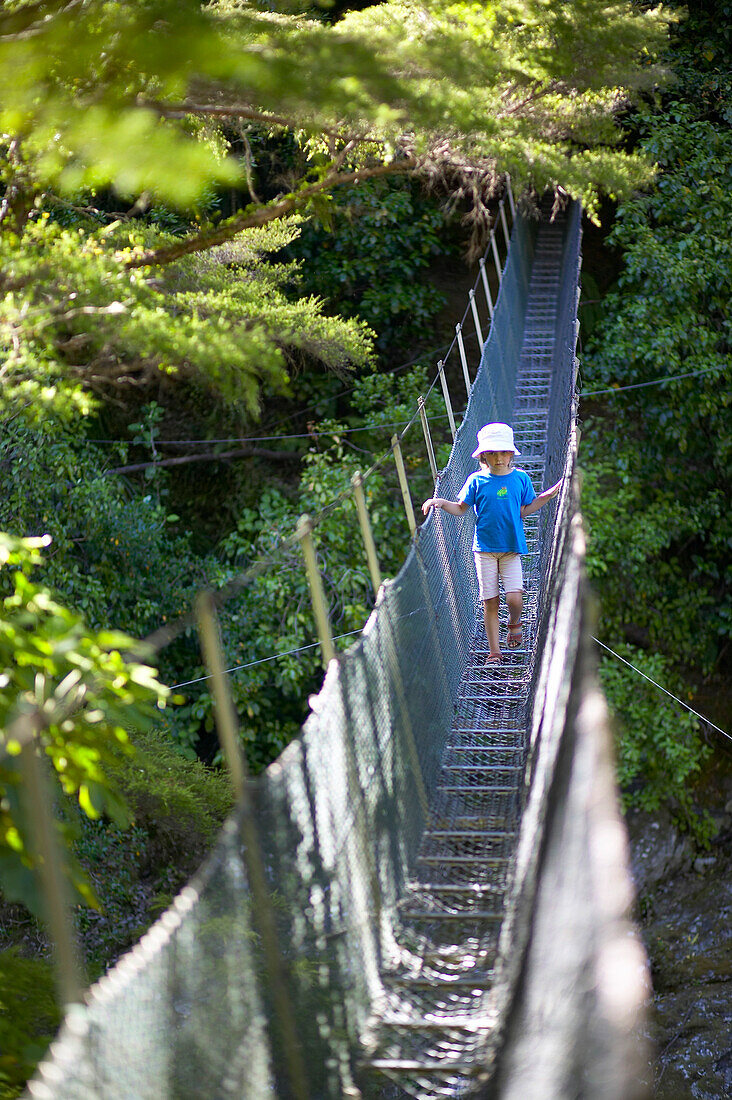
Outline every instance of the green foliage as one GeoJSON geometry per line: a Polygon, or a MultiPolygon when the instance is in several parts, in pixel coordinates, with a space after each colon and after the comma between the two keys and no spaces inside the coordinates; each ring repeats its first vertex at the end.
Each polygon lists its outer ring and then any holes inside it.
{"type": "MultiPolygon", "coordinates": [[[[305,573],[299,548],[284,551],[281,544],[293,534],[300,513],[317,513],[345,491],[345,500],[325,514],[314,534],[334,635],[357,634],[369,616],[374,597],[361,539],[353,537],[354,507],[349,489],[351,475],[385,453],[395,423],[406,423],[413,414],[417,394],[425,390],[425,373],[417,368],[409,378],[397,382],[390,376],[371,375],[355,386],[353,425],[368,420],[363,432],[339,435],[336,421],[322,422],[320,427],[334,432],[330,446],[307,453],[297,495],[271,486],[242,510],[236,527],[220,544],[221,562],[214,583],[222,585],[253,561],[270,558],[273,564],[221,610],[221,623],[227,667],[236,668],[229,680],[250,765],[255,771],[268,764],[297,733],[306,714],[306,698],[319,687],[322,672],[305,573]],[[272,653],[285,655],[271,660],[272,653]]],[[[368,477],[364,489],[383,576],[394,575],[401,564],[409,531],[391,462],[368,477]]],[[[189,701],[171,714],[171,732],[185,744],[194,745],[201,729],[213,732],[213,701],[206,685],[191,687],[189,701]]],[[[404,445],[415,502],[429,478],[419,437],[413,432],[404,445]]],[[[433,390],[427,410],[435,413],[441,400],[433,390]]],[[[187,679],[205,674],[199,664],[189,667],[187,679]]],[[[355,638],[348,635],[338,644],[345,649],[355,638]]]]}
{"type": "Polygon", "coordinates": [[[134,826],[123,830],[110,821],[81,818],[74,851],[93,883],[99,902],[99,910],[78,909],[77,918],[87,969],[92,979],[102,973],[112,960],[134,944],[202,863],[233,804],[228,773],[208,769],[198,761],[185,761],[167,737],[158,730],[130,734],[136,754],[116,761],[111,773],[129,809],[134,826]]]}
{"type": "Polygon", "coordinates": [[[593,418],[583,444],[583,461],[589,472],[585,498],[597,541],[595,555],[604,565],[599,587],[616,630],[624,619],[681,664],[697,661],[707,672],[715,668],[731,634],[732,607],[728,549],[732,534],[724,486],[728,482],[732,444],[728,428],[732,390],[732,317],[725,288],[732,284],[732,250],[728,236],[718,230],[732,219],[731,191],[724,181],[732,181],[732,137],[685,102],[673,101],[660,113],[643,117],[644,145],[664,167],[656,189],[621,206],[610,241],[624,250],[624,269],[617,289],[604,300],[604,321],[595,333],[584,366],[590,389],[650,382],[668,376],[694,374],[664,384],[623,392],[610,399],[615,417],[622,413],[625,427],[622,436],[593,418]]]}
{"type": "Polygon", "coordinates": [[[403,74],[398,115],[383,113],[379,133],[391,141],[395,122],[414,119],[413,147],[433,149],[447,139],[435,157],[454,169],[464,156],[509,172],[519,191],[533,187],[539,193],[559,182],[592,213],[596,211],[596,188],[625,192],[645,174],[640,159],[612,147],[617,140],[612,117],[624,95],[659,76],[651,61],[664,40],[663,18],[657,10],[642,13],[623,3],[596,5],[590,0],[568,5],[545,4],[542,0],[521,0],[505,4],[429,3],[420,6],[397,3],[376,5],[347,15],[335,28],[341,36],[354,35],[370,44],[388,71],[403,74]]]}
{"type": "MultiPolygon", "coordinates": [[[[670,94],[635,117],[641,149],[661,166],[656,187],[621,204],[609,243],[622,251],[623,269],[616,288],[605,298],[582,365],[587,390],[618,388],[618,394],[594,399],[582,438],[583,506],[590,528],[589,567],[602,601],[601,636],[664,686],[686,700],[701,677],[723,682],[732,626],[732,592],[729,551],[732,540],[729,505],[732,316],[727,289],[732,283],[732,246],[723,228],[732,218],[729,183],[732,179],[730,36],[725,2],[693,7],[675,32],[671,59],[677,75],[670,94]]],[[[680,816],[701,835],[706,827],[692,817],[691,786],[706,753],[694,731],[695,722],[628,669],[605,662],[602,671],[613,704],[623,720],[619,749],[621,774],[630,801],[653,809],[668,797],[676,802],[680,816]]]]}
{"type": "Polygon", "coordinates": [[[363,182],[347,190],[339,189],[328,211],[328,227],[323,227],[314,222],[307,223],[291,250],[302,262],[303,283],[307,288],[322,295],[345,317],[360,317],[378,334],[377,347],[384,353],[392,351],[397,335],[405,348],[424,338],[444,302],[444,296],[423,279],[425,271],[435,257],[446,254],[446,246],[440,234],[444,227],[444,216],[435,203],[426,201],[415,188],[381,180],[363,182]]]}
{"type": "Polygon", "coordinates": [[[606,301],[606,324],[597,341],[603,344],[602,355],[592,355],[593,380],[607,384],[649,381],[653,378],[704,370],[707,375],[682,380],[642,396],[663,436],[694,463],[689,429],[708,433],[712,461],[718,466],[730,461],[730,439],[725,427],[730,402],[720,385],[730,375],[730,329],[729,302],[725,290],[732,276],[732,251],[727,236],[718,231],[732,216],[729,182],[732,178],[732,134],[697,116],[689,105],[672,101],[661,115],[645,120],[650,131],[643,144],[664,169],[656,190],[623,205],[608,243],[624,250],[624,270],[615,293],[606,301]]]}
{"type": "Polygon", "coordinates": [[[602,636],[624,640],[665,653],[679,667],[699,666],[713,669],[729,623],[723,593],[719,592],[719,567],[712,557],[714,544],[703,547],[705,535],[723,519],[726,506],[723,491],[712,487],[706,494],[680,495],[666,481],[661,470],[648,474],[647,480],[638,479],[638,448],[633,440],[604,440],[608,450],[600,455],[596,434],[602,430],[595,419],[586,423],[587,434],[583,439],[583,511],[589,528],[588,571],[602,598],[602,636]]]}
{"type": "Polygon", "coordinates": [[[201,862],[233,805],[229,775],[225,771],[211,770],[200,763],[183,759],[161,729],[131,735],[137,755],[117,760],[114,776],[127,801],[137,827],[148,832],[150,845],[149,858],[156,865],[171,864],[179,875],[188,877],[201,862]]]}
{"type": "Polygon", "coordinates": [[[10,351],[5,366],[3,402],[7,410],[32,403],[39,422],[52,405],[88,412],[88,392],[100,394],[150,383],[155,377],[199,380],[230,405],[256,414],[261,386],[275,392],[287,392],[287,362],[305,354],[335,370],[370,362],[371,350],[367,326],[325,316],[317,299],[310,297],[292,301],[289,294],[297,273],[293,267],[264,262],[264,257],[298,235],[295,225],[248,231],[234,242],[200,256],[185,257],[167,270],[164,279],[153,279],[142,269],[129,269],[125,262],[138,248],[173,238],[139,222],[62,229],[45,214],[27,222],[21,239],[0,235],[0,260],[20,288],[7,293],[0,305],[0,333],[4,333],[10,351]]]}
{"type": "MultiPolygon", "coordinates": [[[[262,228],[272,219],[321,208],[339,180],[366,179],[374,173],[417,169],[456,204],[468,199],[479,227],[486,222],[486,204],[509,171],[519,191],[559,186],[595,210],[600,189],[624,194],[649,174],[649,163],[618,146],[613,116],[626,96],[657,79],[652,57],[664,40],[664,19],[657,11],[637,12],[620,0],[587,0],[563,7],[538,0],[503,0],[498,4],[380,3],[328,26],[319,20],[272,14],[236,0],[201,6],[166,0],[27,3],[20,0],[0,12],[0,226],[0,349],[4,352],[3,403],[14,410],[32,403],[39,421],[51,406],[69,416],[90,411],[90,397],[173,378],[202,380],[228,403],[255,414],[263,391],[284,394],[293,360],[316,358],[335,370],[370,362],[370,333],[364,324],[325,316],[317,299],[291,300],[292,269],[264,261],[277,237],[296,230],[262,228]],[[293,133],[305,155],[269,205],[255,197],[251,183],[251,157],[230,151],[250,148],[241,119],[252,120],[273,134],[293,133]],[[250,191],[253,201],[230,222],[220,220],[221,188],[237,185],[250,191]],[[104,189],[131,210],[105,215],[104,189]],[[226,137],[215,119],[230,114],[226,137]],[[152,206],[147,222],[133,217],[152,206]],[[185,249],[208,255],[191,260],[185,249]]],[[[374,320],[412,313],[416,329],[437,305],[428,291],[409,287],[409,271],[382,284],[365,263],[353,271],[362,315],[374,320]]],[[[395,252],[411,220],[405,193],[392,192],[381,204],[366,190],[371,219],[392,225],[395,252]]],[[[433,250],[432,226],[421,216],[423,257],[433,250]]],[[[413,226],[409,262],[417,268],[413,226]]]]}
{"type": "MultiPolygon", "coordinates": [[[[650,812],[670,804],[682,826],[690,829],[701,842],[709,839],[708,822],[696,814],[693,804],[693,782],[712,751],[700,738],[698,720],[614,658],[608,655],[600,663],[600,677],[612,709],[621,727],[618,752],[618,777],[625,806],[636,806],[650,812]]],[[[668,662],[658,653],[651,653],[629,646],[621,646],[618,653],[646,675],[679,696],[684,690],[683,680],[675,676],[668,662]]]]}
{"type": "Polygon", "coordinates": [[[382,4],[349,14],[330,28],[317,20],[272,15],[235,0],[203,7],[159,0],[137,5],[97,0],[81,7],[71,3],[11,5],[3,12],[0,28],[0,119],[4,133],[16,135],[22,152],[13,147],[13,181],[24,175],[68,192],[111,184],[124,196],[149,192],[179,205],[191,205],[209,184],[229,184],[244,177],[244,169],[214,140],[205,141],[185,113],[185,105],[214,100],[281,117],[315,137],[337,131],[382,144],[381,156],[404,147],[437,153],[449,164],[462,155],[497,161],[517,179],[534,181],[540,190],[557,177],[569,191],[581,191],[590,207],[597,184],[625,186],[641,167],[635,157],[606,146],[614,141],[612,116],[623,93],[654,80],[653,57],[663,42],[664,21],[657,11],[639,12],[620,0],[581,0],[571,5],[551,5],[535,0],[483,4],[463,3],[382,4]]]}
{"type": "MultiPolygon", "coordinates": [[[[122,825],[128,821],[126,808],[109,776],[109,763],[130,749],[126,728],[131,722],[148,727],[159,715],[155,703],[162,703],[167,693],[149,665],[141,663],[143,649],[129,636],[113,631],[90,632],[81,616],[58,604],[47,589],[30,580],[31,569],[40,563],[39,547],[51,544],[49,538],[23,540],[0,534],[0,562],[4,574],[9,574],[10,593],[3,601],[0,622],[0,726],[3,730],[0,766],[0,878],[6,899],[19,901],[37,913],[38,897],[33,873],[38,861],[31,835],[32,807],[24,806],[22,773],[18,761],[28,736],[32,735],[50,764],[63,793],[76,799],[84,814],[95,819],[105,814],[122,825]]],[[[65,869],[76,891],[91,905],[95,896],[72,860],[65,869]]]]}
{"type": "Polygon", "coordinates": [[[695,92],[686,99],[672,98],[661,111],[645,113],[640,120],[644,146],[663,168],[656,190],[622,205],[610,241],[624,250],[624,269],[616,292],[606,298],[604,323],[596,334],[585,365],[592,386],[639,384],[666,376],[700,373],[661,385],[623,393],[611,400],[616,411],[622,408],[627,427],[622,439],[605,433],[585,448],[591,472],[587,499],[603,544],[596,551],[606,566],[602,586],[617,622],[633,603],[633,616],[654,642],[682,661],[693,656],[707,670],[713,669],[729,637],[732,622],[727,549],[732,536],[724,486],[729,476],[731,448],[728,428],[732,366],[730,343],[732,325],[726,288],[732,283],[732,251],[728,237],[718,230],[732,218],[729,186],[724,182],[732,180],[732,141],[729,130],[716,124],[714,115],[732,105],[732,89],[716,81],[711,95],[708,72],[691,75],[683,69],[684,87],[695,92]],[[626,575],[621,581],[615,569],[622,559],[626,575]],[[654,564],[643,577],[644,557],[654,564]]]}
{"type": "Polygon", "coordinates": [[[15,948],[0,951],[0,1100],[10,1100],[19,1095],[28,1078],[53,1038],[60,1023],[61,1015],[55,996],[52,968],[46,960],[23,958],[15,948]]]}
{"type": "MultiPolygon", "coordinates": [[[[143,495],[135,495],[121,478],[105,473],[105,466],[125,458],[125,444],[109,452],[86,442],[82,433],[67,431],[57,419],[45,418],[41,430],[29,427],[19,418],[7,426],[0,444],[0,457],[7,487],[0,501],[0,525],[20,534],[50,534],[53,547],[42,567],[43,580],[98,629],[110,623],[134,636],[144,636],[166,620],[189,610],[194,591],[207,582],[207,560],[192,553],[190,535],[176,535],[175,521],[166,506],[167,487],[161,470],[143,495]]],[[[149,423],[137,434],[149,436],[149,423]]]]}

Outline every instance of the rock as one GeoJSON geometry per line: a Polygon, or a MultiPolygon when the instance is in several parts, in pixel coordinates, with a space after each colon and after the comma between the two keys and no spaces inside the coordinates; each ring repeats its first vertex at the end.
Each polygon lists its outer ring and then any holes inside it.
{"type": "Polygon", "coordinates": [[[668,877],[692,866],[693,848],[689,838],[680,834],[668,813],[660,811],[653,815],[640,811],[633,811],[626,816],[630,835],[631,869],[638,894],[649,893],[668,877]]]}
{"type": "Polygon", "coordinates": [[[717,856],[705,856],[703,857],[698,857],[694,860],[693,865],[694,870],[698,873],[703,873],[716,865],[717,861],[717,856]]]}
{"type": "Polygon", "coordinates": [[[728,1095],[732,1093],[732,1048],[720,1056],[714,1063],[714,1068],[723,1080],[728,1095]]]}

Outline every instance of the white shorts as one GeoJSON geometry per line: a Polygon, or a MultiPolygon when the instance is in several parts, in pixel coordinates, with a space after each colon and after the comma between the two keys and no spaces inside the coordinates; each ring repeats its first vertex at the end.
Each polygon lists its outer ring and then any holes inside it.
{"type": "Polygon", "coordinates": [[[499,574],[503,582],[504,592],[523,591],[522,564],[520,554],[512,552],[501,553],[479,552],[474,553],[479,589],[479,599],[482,601],[496,597],[499,593],[499,574]]]}

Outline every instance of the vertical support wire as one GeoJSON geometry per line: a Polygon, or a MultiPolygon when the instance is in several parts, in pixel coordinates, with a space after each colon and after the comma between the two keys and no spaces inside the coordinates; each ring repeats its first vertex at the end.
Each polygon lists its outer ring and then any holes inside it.
{"type": "Polygon", "coordinates": [[[491,232],[491,246],[495,265],[499,281],[499,287],[502,282],[503,272],[497,245],[495,230],[495,222],[491,232]]]}
{"type": "Polygon", "coordinates": [[[471,389],[471,383],[469,375],[467,359],[462,332],[462,323],[456,324],[456,334],[466,390],[468,400],[470,399],[471,389]]]}
{"type": "Polygon", "coordinates": [[[327,668],[328,664],[336,655],[329,618],[329,612],[312,538],[313,524],[311,518],[306,514],[300,518],[295,534],[300,543],[304,557],[313,610],[321,648],[323,667],[327,668]]]}
{"type": "Polygon", "coordinates": [[[428,420],[426,414],[424,396],[418,397],[418,407],[424,435],[427,452],[432,473],[433,479],[436,483],[438,476],[438,470],[435,457],[428,420]]]}
{"type": "Polygon", "coordinates": [[[214,599],[212,592],[204,590],[195,597],[194,606],[203,657],[212,679],[212,691],[215,707],[215,719],[221,745],[227,765],[234,797],[238,801],[244,796],[246,781],[246,766],[241,750],[238,729],[238,723],[226,676],[214,599]]]}
{"type": "Polygon", "coordinates": [[[507,253],[510,246],[510,235],[507,222],[505,210],[505,200],[501,198],[499,205],[499,211],[502,224],[507,253]]]}
{"type": "Polygon", "coordinates": [[[395,434],[391,440],[392,447],[403,501],[407,520],[412,538],[416,535],[417,528],[408,483],[399,437],[395,434]]]}
{"type": "Polygon", "coordinates": [[[516,219],[516,211],[515,202],[512,190],[510,175],[506,174],[506,192],[508,197],[510,210],[513,223],[516,219]]]}
{"type": "Polygon", "coordinates": [[[252,916],[261,940],[275,1017],[283,1047],[290,1095],[295,1100],[309,1100],[310,1095],[302,1052],[296,1029],[294,1012],[286,982],[283,958],[279,945],[275,913],[266,879],[265,863],[246,765],[240,746],[237,720],[226,674],[214,596],[211,591],[203,591],[196,597],[195,610],[203,657],[213,681],[216,724],[223,750],[227,758],[235,791],[239,800],[242,849],[252,900],[252,916]]]}
{"type": "Polygon", "coordinates": [[[351,480],[356,508],[367,560],[375,596],[377,596],[381,585],[381,575],[379,563],[363,489],[363,478],[359,470],[355,472],[351,480]]]}
{"type": "Polygon", "coordinates": [[[395,730],[404,740],[412,776],[414,789],[425,824],[429,817],[429,798],[427,793],[422,765],[409,708],[401,669],[398,657],[392,608],[387,600],[381,610],[382,619],[387,623],[387,643],[384,650],[387,661],[387,675],[395,693],[401,721],[394,723],[395,730]]]}
{"type": "Polygon", "coordinates": [[[32,832],[38,857],[38,864],[45,914],[54,948],[57,988],[61,1003],[65,1006],[82,1001],[84,982],[76,946],[74,929],[64,870],[64,859],[57,835],[55,819],[52,810],[53,798],[45,770],[45,760],[39,757],[40,742],[38,723],[41,715],[24,716],[20,719],[18,732],[21,745],[20,760],[24,781],[24,793],[28,816],[32,823],[32,832]]]}
{"type": "Polygon", "coordinates": [[[492,323],[494,312],[494,306],[491,295],[487,276],[485,256],[484,256],[479,259],[480,273],[489,311],[489,316],[492,323]]]}
{"type": "Polygon", "coordinates": [[[475,290],[471,288],[469,292],[470,305],[477,334],[478,335],[480,356],[482,356],[484,341],[477,306],[475,295],[475,290]]]}
{"type": "Polygon", "coordinates": [[[445,372],[444,367],[444,360],[438,361],[438,370],[448,417],[451,433],[454,441],[456,433],[456,428],[451,401],[445,372]]]}

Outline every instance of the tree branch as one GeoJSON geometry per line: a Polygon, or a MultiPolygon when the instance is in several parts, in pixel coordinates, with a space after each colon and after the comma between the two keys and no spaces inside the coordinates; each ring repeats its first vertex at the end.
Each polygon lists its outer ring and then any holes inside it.
{"type": "MultiPolygon", "coordinates": [[[[155,101],[140,100],[139,105],[156,111],[163,117],[171,119],[181,119],[189,115],[200,115],[218,118],[231,118],[246,119],[267,125],[280,126],[290,129],[302,126],[302,122],[288,117],[259,110],[243,104],[237,105],[223,105],[187,102],[169,105],[155,101]]],[[[330,132],[318,127],[319,132],[330,132]]]]}
{"type": "Polygon", "coordinates": [[[401,160],[345,173],[333,172],[317,182],[254,210],[244,211],[227,220],[212,230],[207,230],[162,248],[149,250],[130,256],[119,256],[126,267],[131,268],[167,264],[188,255],[215,247],[231,239],[244,229],[260,227],[272,221],[280,219],[292,213],[314,196],[330,190],[340,185],[390,174],[411,172],[419,165],[416,157],[408,157],[401,160]]]}
{"type": "MultiPolygon", "coordinates": [[[[269,126],[277,126],[292,130],[303,129],[334,138],[344,138],[343,127],[327,126],[315,121],[309,122],[298,117],[280,115],[257,109],[247,104],[220,104],[185,101],[175,104],[168,104],[157,101],[150,101],[140,98],[137,106],[146,107],[155,111],[162,117],[170,119],[182,119],[189,115],[209,116],[213,118],[232,119],[243,119],[269,126]]],[[[369,141],[371,137],[368,132],[350,134],[349,140],[360,142],[369,141]]]]}
{"type": "Polygon", "coordinates": [[[83,0],[39,0],[37,2],[2,15],[0,19],[0,41],[4,43],[18,41],[37,36],[47,31],[50,22],[59,16],[80,5],[83,0]]]}

